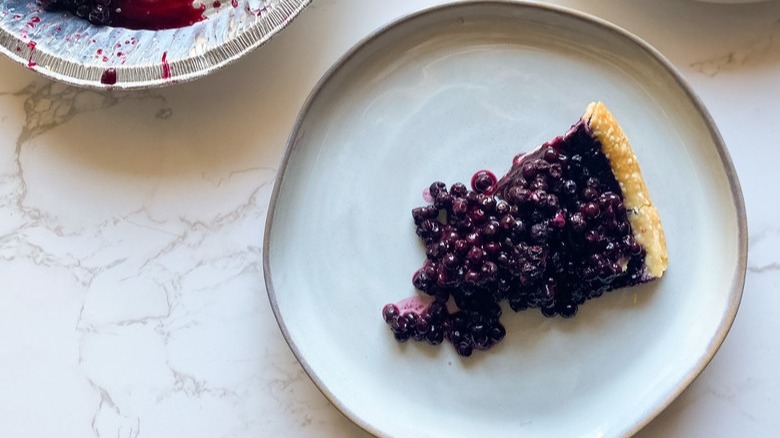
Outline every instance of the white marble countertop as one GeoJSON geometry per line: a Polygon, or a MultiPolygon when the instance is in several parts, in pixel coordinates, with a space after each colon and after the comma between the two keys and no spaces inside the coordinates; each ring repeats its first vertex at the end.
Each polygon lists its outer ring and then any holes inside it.
{"type": "MultiPolygon", "coordinates": [[[[101,93],[56,84],[4,58],[0,59],[0,429],[2,437],[156,437],[365,436],[321,395],[293,357],[273,317],[264,288],[261,251],[264,220],[277,166],[298,110],[317,80],[338,57],[368,33],[396,18],[442,1],[317,0],[283,33],[236,64],[202,80],[153,91],[101,93]]],[[[745,194],[750,242],[748,273],[741,308],[726,342],[699,378],[667,409],[638,435],[643,436],[777,436],[780,432],[780,341],[780,293],[780,215],[776,164],[780,159],[775,132],[780,111],[780,1],[743,5],[715,5],[683,0],[654,1],[569,0],[552,2],[597,15],[631,31],[655,46],[676,65],[709,109],[732,155],[745,194]]]]}

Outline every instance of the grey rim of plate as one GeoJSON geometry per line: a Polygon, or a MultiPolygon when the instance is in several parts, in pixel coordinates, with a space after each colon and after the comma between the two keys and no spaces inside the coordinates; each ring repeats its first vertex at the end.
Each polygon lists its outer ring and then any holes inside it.
{"type": "Polygon", "coordinates": [[[234,8],[227,0],[219,10],[206,11],[207,19],[183,28],[154,31],[95,26],[84,20],[62,13],[46,13],[40,11],[33,0],[8,0],[0,3],[0,52],[12,60],[45,76],[75,86],[102,89],[146,89],[189,81],[205,76],[235,61],[247,53],[263,44],[283,29],[309,4],[311,0],[241,0],[234,8]],[[101,78],[106,69],[115,69],[117,78],[116,84],[101,84],[101,78]],[[104,59],[95,53],[99,48],[102,54],[112,54],[104,59]]]}
{"type": "Polygon", "coordinates": [[[747,224],[741,187],[731,159],[722,139],[711,117],[699,99],[675,68],[660,52],[633,34],[605,20],[577,11],[557,6],[503,0],[459,2],[428,8],[399,19],[375,31],[356,44],[329,69],[316,85],[304,104],[288,139],[285,153],[282,159],[270,201],[264,234],[263,253],[264,274],[267,291],[274,314],[287,343],[309,376],[325,396],[350,419],[366,431],[374,435],[380,435],[384,433],[360,418],[328,390],[313,370],[291,338],[290,333],[280,312],[272,279],[269,257],[270,238],[281,187],[289,161],[296,148],[295,140],[309,110],[327,83],[336,75],[340,68],[368,44],[388,32],[410,21],[448,10],[492,5],[511,6],[553,13],[589,23],[611,32],[633,44],[656,60],[667,72],[687,96],[698,111],[707,127],[728,180],[736,213],[737,233],[737,263],[728,298],[729,305],[721,320],[717,330],[703,355],[661,402],[643,414],[623,432],[627,436],[637,433],[684,391],[709,363],[718,350],[733,324],[742,297],[747,263],[747,224]]]}

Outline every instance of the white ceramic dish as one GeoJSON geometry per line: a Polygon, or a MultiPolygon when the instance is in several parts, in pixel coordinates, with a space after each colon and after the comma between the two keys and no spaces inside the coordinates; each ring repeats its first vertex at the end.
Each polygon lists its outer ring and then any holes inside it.
{"type": "Polygon", "coordinates": [[[697,1],[709,3],[730,4],[737,4],[754,3],[758,3],[766,1],[767,0],[697,0],[697,1]]]}
{"type": "Polygon", "coordinates": [[[388,26],[353,49],[326,75],[309,98],[292,133],[275,189],[266,226],[264,259],[267,291],[284,335],[311,378],[337,407],[367,431],[384,436],[622,436],[636,432],[674,399],[710,361],[731,326],[742,294],[747,246],[743,199],[730,159],[709,116],[670,64],[646,43],[603,21],[557,8],[511,2],[468,2],[430,9],[388,26]],[[478,169],[507,170],[514,155],[566,131],[592,100],[605,100],[631,139],[666,229],[671,267],[662,280],[641,287],[616,291],[583,305],[574,320],[546,319],[537,310],[516,314],[505,309],[506,340],[492,350],[461,360],[450,345],[397,344],[379,315],[383,305],[414,293],[410,278],[425,256],[415,234],[409,210],[423,203],[420,191],[434,180],[465,181],[478,169]]]}

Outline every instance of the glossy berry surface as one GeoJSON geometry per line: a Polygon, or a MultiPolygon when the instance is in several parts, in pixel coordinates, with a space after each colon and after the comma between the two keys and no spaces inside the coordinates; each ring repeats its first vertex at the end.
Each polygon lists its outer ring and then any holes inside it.
{"type": "Polygon", "coordinates": [[[513,311],[538,308],[544,316],[574,317],[579,305],[610,290],[647,281],[644,272],[644,251],[634,238],[623,201],[623,195],[600,144],[592,137],[586,124],[581,120],[565,136],[557,138],[532,152],[516,157],[509,172],[499,180],[488,171],[477,172],[471,180],[471,191],[459,182],[448,188],[444,182],[436,181],[428,188],[433,204],[413,209],[412,214],[418,236],[426,246],[426,260],[413,276],[413,285],[428,297],[429,302],[424,309],[406,310],[390,305],[383,310],[383,317],[400,343],[412,339],[437,344],[447,339],[461,357],[489,348],[504,339],[505,331],[499,320],[501,313],[499,303],[506,300],[513,311]]]}
{"type": "Polygon", "coordinates": [[[38,5],[43,9],[47,11],[54,11],[61,10],[69,12],[80,18],[88,20],[94,24],[101,25],[109,25],[112,21],[112,10],[117,9],[111,7],[112,0],[37,0],[38,5]]]}
{"type": "Polygon", "coordinates": [[[192,0],[36,0],[37,4],[45,11],[63,11],[68,12],[77,17],[88,21],[95,25],[121,27],[136,29],[154,30],[178,28],[190,25],[202,20],[205,6],[196,6],[192,0]]]}

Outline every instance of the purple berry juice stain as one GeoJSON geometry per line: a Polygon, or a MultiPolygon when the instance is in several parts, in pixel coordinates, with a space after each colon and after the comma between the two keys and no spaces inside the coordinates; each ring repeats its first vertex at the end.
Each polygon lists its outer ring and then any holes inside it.
{"type": "Polygon", "coordinates": [[[430,193],[430,191],[428,187],[426,187],[422,192],[422,198],[425,202],[432,203],[434,202],[434,200],[430,193]]]}
{"type": "Polygon", "coordinates": [[[107,85],[112,85],[116,84],[117,80],[117,71],[113,68],[108,68],[102,73],[100,81],[101,83],[107,85]]]}
{"type": "Polygon", "coordinates": [[[162,62],[161,70],[162,68],[162,79],[169,79],[171,76],[171,70],[167,60],[167,51],[162,54],[161,62],[162,62]]]}
{"type": "Polygon", "coordinates": [[[36,47],[36,43],[35,41],[31,41],[27,43],[27,45],[30,50],[30,54],[29,54],[27,67],[31,69],[35,67],[37,65],[35,61],[32,60],[36,47]]]}

